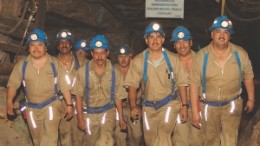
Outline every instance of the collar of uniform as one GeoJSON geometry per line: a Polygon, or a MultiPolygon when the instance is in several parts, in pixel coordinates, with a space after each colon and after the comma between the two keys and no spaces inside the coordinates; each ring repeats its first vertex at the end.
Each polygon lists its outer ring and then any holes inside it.
{"type": "MultiPolygon", "coordinates": [[[[49,64],[49,63],[53,62],[52,58],[53,60],[52,56],[47,53],[46,54],[48,57],[47,62],[46,60],[45,64],[49,64]]],[[[29,54],[27,58],[28,62],[32,62],[32,56],[30,55],[29,54]]]]}
{"type": "MultiPolygon", "coordinates": [[[[213,55],[213,47],[212,42],[211,42],[208,47],[207,50],[207,51],[209,55],[213,55]]],[[[228,47],[230,50],[230,52],[231,54],[234,50],[233,44],[230,42],[229,41],[228,47]]]]}
{"type": "MultiPolygon", "coordinates": [[[[113,71],[112,70],[112,64],[110,60],[106,59],[106,66],[105,73],[113,71]]],[[[89,68],[91,72],[94,72],[94,63],[93,58],[89,63],[89,68]]]]}

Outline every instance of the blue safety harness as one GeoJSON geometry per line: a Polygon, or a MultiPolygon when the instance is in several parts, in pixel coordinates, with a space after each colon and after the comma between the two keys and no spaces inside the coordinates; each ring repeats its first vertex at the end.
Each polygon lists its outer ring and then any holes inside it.
{"type": "MultiPolygon", "coordinates": [[[[155,107],[153,108],[158,109],[163,106],[167,104],[172,100],[176,99],[178,96],[178,92],[175,92],[174,94],[174,84],[175,86],[174,78],[174,74],[172,66],[167,53],[163,48],[162,51],[164,58],[166,61],[167,66],[170,72],[171,82],[171,88],[172,90],[170,94],[163,99],[159,101],[151,101],[145,100],[145,96],[142,96],[143,105],[149,107],[155,107]]],[[[150,51],[146,50],[144,60],[144,62],[143,69],[144,67],[143,76],[144,87],[146,87],[146,85],[148,77],[147,71],[148,65],[149,52],[150,51]]]]}
{"type": "Polygon", "coordinates": [[[111,98],[110,102],[106,104],[103,106],[95,107],[91,107],[88,105],[89,103],[89,63],[87,63],[85,69],[85,90],[86,88],[85,93],[85,102],[87,103],[87,108],[83,108],[83,111],[91,114],[95,114],[102,113],[114,107],[115,91],[115,70],[113,66],[112,70],[112,74],[111,89],[111,95],[110,93],[111,98]]]}
{"type": "MultiPolygon", "coordinates": [[[[230,100],[226,101],[207,101],[206,98],[206,71],[208,59],[208,53],[205,53],[203,58],[202,75],[202,93],[201,102],[208,105],[213,106],[222,106],[226,105],[235,100],[239,98],[241,96],[239,95],[235,97],[230,100]]],[[[239,55],[237,51],[234,51],[233,53],[235,57],[236,61],[238,65],[240,77],[239,79],[240,87],[240,94],[242,91],[242,76],[243,78],[242,71],[242,67],[239,55]]]]}
{"type": "MultiPolygon", "coordinates": [[[[55,65],[52,61],[51,64],[52,70],[54,77],[54,84],[55,96],[53,96],[47,100],[41,103],[33,103],[26,101],[25,106],[27,106],[31,108],[35,108],[40,109],[46,106],[51,103],[57,99],[58,88],[57,81],[57,73],[55,65]]],[[[28,91],[26,86],[25,77],[25,73],[28,62],[27,59],[25,59],[22,66],[22,80],[25,93],[25,96],[28,97],[28,91]]]]}

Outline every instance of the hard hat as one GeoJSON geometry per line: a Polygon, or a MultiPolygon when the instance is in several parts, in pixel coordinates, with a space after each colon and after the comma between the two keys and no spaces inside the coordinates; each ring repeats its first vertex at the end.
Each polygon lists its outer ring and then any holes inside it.
{"type": "Polygon", "coordinates": [[[56,41],[59,41],[63,39],[67,40],[71,42],[73,42],[73,37],[71,31],[67,29],[64,29],[59,32],[58,33],[56,37],[56,41]]]}
{"type": "Polygon", "coordinates": [[[108,44],[109,46],[108,42],[109,44],[108,40],[103,36],[105,35],[97,35],[93,37],[90,41],[90,48],[91,50],[96,49],[104,49],[109,50],[109,48],[108,44]]]}
{"type": "Polygon", "coordinates": [[[172,33],[172,37],[170,41],[174,41],[185,40],[191,40],[192,38],[190,32],[186,27],[182,26],[179,26],[175,28],[172,33]]]}
{"type": "Polygon", "coordinates": [[[117,55],[127,55],[132,53],[132,51],[128,45],[126,44],[122,44],[124,45],[119,46],[117,50],[117,55]]]}
{"type": "Polygon", "coordinates": [[[225,30],[229,31],[230,34],[233,34],[234,32],[231,20],[226,16],[222,15],[222,16],[217,17],[212,24],[212,26],[208,29],[211,31],[213,31],[215,29],[227,29],[225,30]]]}
{"type": "Polygon", "coordinates": [[[165,34],[161,26],[157,23],[151,22],[153,23],[148,24],[146,28],[144,34],[145,39],[147,36],[148,35],[153,32],[158,32],[162,34],[162,35],[166,35],[165,34]]]}
{"type": "Polygon", "coordinates": [[[48,41],[46,33],[41,30],[42,29],[36,28],[27,36],[26,45],[27,45],[31,42],[45,42],[46,46],[49,45],[49,41],[48,41]]]}
{"type": "Polygon", "coordinates": [[[82,50],[86,51],[90,48],[87,47],[87,43],[86,40],[82,39],[78,39],[80,40],[77,40],[74,44],[73,48],[76,50],[82,50]]]}

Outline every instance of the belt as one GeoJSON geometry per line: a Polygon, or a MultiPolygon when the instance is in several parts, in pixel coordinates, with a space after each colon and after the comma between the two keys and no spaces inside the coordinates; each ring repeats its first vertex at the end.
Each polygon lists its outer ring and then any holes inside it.
{"type": "Polygon", "coordinates": [[[227,101],[211,101],[201,100],[201,102],[210,106],[218,106],[216,107],[220,106],[224,106],[235,100],[240,98],[240,95],[237,96],[227,101]]]}
{"type": "Polygon", "coordinates": [[[35,108],[40,109],[55,101],[57,98],[57,96],[54,96],[45,101],[41,103],[35,103],[27,102],[26,105],[31,108],[35,108]]]}
{"type": "Polygon", "coordinates": [[[178,92],[177,93],[176,91],[174,95],[170,95],[159,101],[147,101],[147,100],[143,102],[143,105],[149,107],[155,107],[153,108],[158,109],[167,104],[172,100],[175,100],[178,96],[179,95],[178,92]]]}
{"type": "Polygon", "coordinates": [[[102,113],[114,107],[114,104],[110,103],[107,104],[103,106],[97,107],[91,107],[83,108],[83,112],[86,112],[92,114],[97,114],[102,113]]]}

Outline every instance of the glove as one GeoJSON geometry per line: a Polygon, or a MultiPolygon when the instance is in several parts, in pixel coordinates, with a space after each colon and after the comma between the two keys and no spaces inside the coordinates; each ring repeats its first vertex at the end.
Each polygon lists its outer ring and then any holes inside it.
{"type": "Polygon", "coordinates": [[[17,117],[17,115],[15,111],[13,113],[15,114],[12,115],[7,113],[7,119],[10,121],[14,121],[17,117]]]}

